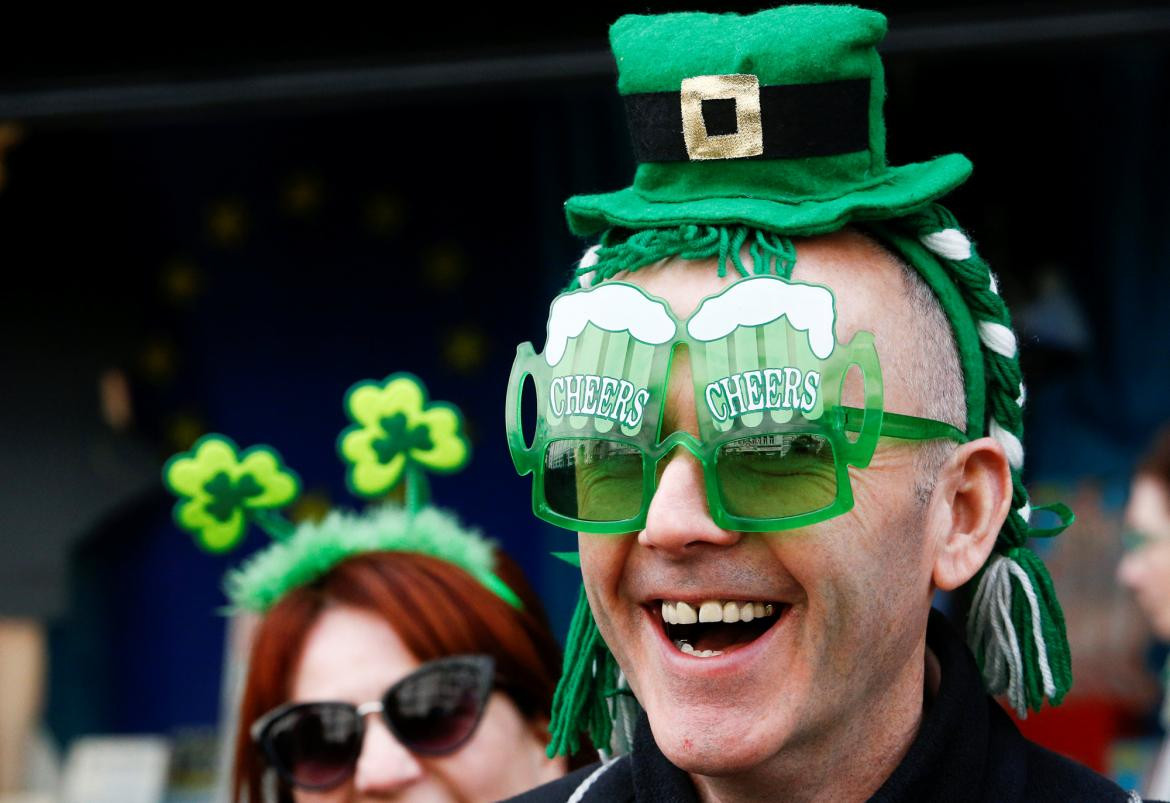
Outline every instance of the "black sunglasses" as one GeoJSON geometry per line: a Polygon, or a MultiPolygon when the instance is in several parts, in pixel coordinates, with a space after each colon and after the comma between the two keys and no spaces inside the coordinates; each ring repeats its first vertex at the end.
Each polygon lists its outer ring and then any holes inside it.
{"type": "Polygon", "coordinates": [[[488,655],[456,655],[427,662],[391,686],[378,701],[356,704],[332,701],[285,703],[262,716],[251,725],[251,736],[281,778],[288,784],[309,790],[321,791],[333,788],[353,776],[362,748],[366,714],[380,713],[393,735],[415,754],[430,756],[449,754],[460,748],[473,734],[481,718],[494,681],[494,659],[488,655]]]}

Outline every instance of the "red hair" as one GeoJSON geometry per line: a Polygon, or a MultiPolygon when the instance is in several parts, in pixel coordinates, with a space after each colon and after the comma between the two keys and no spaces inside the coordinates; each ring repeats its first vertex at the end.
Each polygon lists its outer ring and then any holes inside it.
{"type": "Polygon", "coordinates": [[[1138,464],[1135,475],[1140,476],[1144,475],[1152,478],[1161,484],[1167,496],[1170,497],[1170,423],[1166,423],[1160,430],[1146,453],[1138,464]]]}
{"type": "MultiPolygon", "coordinates": [[[[543,607],[516,564],[497,550],[495,572],[522,601],[524,610],[517,610],[456,565],[427,555],[402,552],[374,552],[351,557],[333,568],[317,582],[292,590],[267,612],[254,633],[236,740],[233,785],[235,800],[262,801],[261,780],[266,764],[249,737],[250,723],[290,698],[291,683],[308,632],[326,604],[343,604],[383,617],[420,662],[452,654],[480,653],[494,656],[498,688],[509,696],[526,720],[548,723],[556,683],[561,667],[561,651],[552,635],[543,607]]],[[[571,763],[584,765],[595,758],[586,754],[571,763]]]]}

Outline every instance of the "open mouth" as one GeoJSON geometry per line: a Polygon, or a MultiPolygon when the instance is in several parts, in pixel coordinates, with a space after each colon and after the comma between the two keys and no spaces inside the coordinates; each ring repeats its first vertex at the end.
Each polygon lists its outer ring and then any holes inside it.
{"type": "Polygon", "coordinates": [[[768,601],[729,600],[706,600],[697,604],[691,602],[674,600],[660,600],[657,604],[659,617],[667,637],[680,652],[699,658],[710,658],[729,652],[749,644],[761,636],[781,619],[789,605],[768,601]]]}

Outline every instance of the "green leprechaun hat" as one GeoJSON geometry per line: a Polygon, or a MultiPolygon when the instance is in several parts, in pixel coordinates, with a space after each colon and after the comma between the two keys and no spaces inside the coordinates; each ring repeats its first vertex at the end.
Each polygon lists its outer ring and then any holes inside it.
{"type": "Polygon", "coordinates": [[[616,192],[572,197],[565,205],[571,231],[585,237],[613,227],[639,229],[699,223],[748,225],[792,235],[811,235],[835,230],[851,220],[882,219],[914,213],[961,184],[970,175],[971,163],[959,153],[898,167],[886,164],[883,110],[885,90],[883,69],[875,47],[888,30],[884,15],[852,6],[787,6],[750,15],[691,13],[623,16],[610,27],[610,40],[619,71],[618,88],[625,103],[637,166],[633,186],[616,192]]]}

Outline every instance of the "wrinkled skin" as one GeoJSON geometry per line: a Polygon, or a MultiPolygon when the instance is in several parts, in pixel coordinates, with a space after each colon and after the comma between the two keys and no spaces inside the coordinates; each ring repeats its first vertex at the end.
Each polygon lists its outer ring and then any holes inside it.
{"type": "MultiPolygon", "coordinates": [[[[586,590],[599,627],[647,713],[656,742],[671,761],[691,774],[703,799],[724,801],[772,798],[782,789],[784,799],[865,800],[903,757],[919,726],[923,702],[926,622],[934,590],[955,588],[974,575],[988,555],[1010,504],[1010,473],[1001,447],[987,437],[956,448],[943,466],[928,504],[915,500],[915,445],[882,440],[868,469],[849,471],[856,504],[849,513],[805,528],[770,534],[728,532],[715,525],[706,506],[701,465],[681,448],[659,464],[660,479],[643,531],[620,536],[579,534],[579,544],[586,590]],[[668,642],[650,605],[662,598],[771,600],[791,605],[780,622],[752,644],[714,659],[684,656],[668,642]]],[[[829,285],[837,298],[837,337],[845,343],[858,330],[873,332],[882,367],[887,411],[923,415],[918,398],[908,378],[915,355],[898,268],[868,240],[853,232],[799,241],[793,280],[829,285]]],[[[673,261],[650,266],[622,278],[669,302],[680,319],[690,314],[700,300],[734,280],[717,276],[712,261],[673,261]]],[[[679,429],[698,434],[689,363],[676,357],[668,388],[663,434],[679,429]]],[[[845,404],[862,404],[858,389],[847,386],[845,404]]]]}
{"type": "Polygon", "coordinates": [[[1119,581],[1131,591],[1156,636],[1163,641],[1170,641],[1170,488],[1151,475],[1139,475],[1133,482],[1130,498],[1124,514],[1126,526],[1145,536],[1144,545],[1127,553],[1119,564],[1117,574],[1119,581]]]}
{"type": "MultiPolygon", "coordinates": [[[[541,730],[525,719],[507,695],[494,691],[474,735],[455,754],[439,757],[417,757],[396,740],[379,715],[367,716],[364,742],[355,775],[345,784],[322,793],[293,789],[296,803],[338,803],[354,801],[402,801],[406,803],[423,803],[427,801],[490,801],[505,798],[562,775],[564,771],[563,759],[551,761],[545,757],[541,730]]],[[[310,631],[292,683],[292,701],[341,700],[359,704],[380,699],[387,688],[420,665],[392,628],[382,619],[359,609],[337,606],[323,612],[310,631]]]]}

